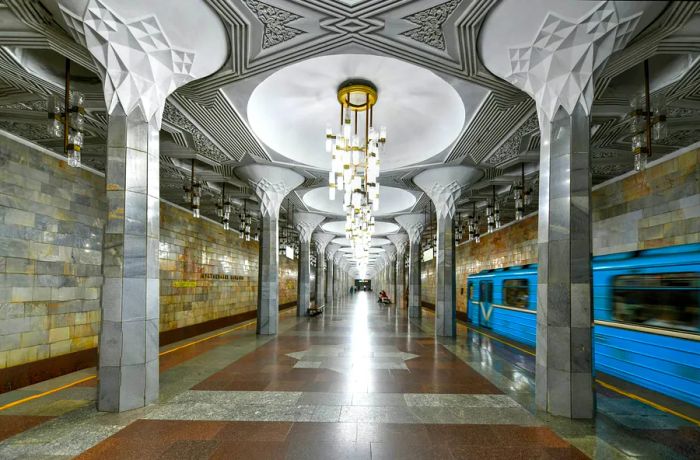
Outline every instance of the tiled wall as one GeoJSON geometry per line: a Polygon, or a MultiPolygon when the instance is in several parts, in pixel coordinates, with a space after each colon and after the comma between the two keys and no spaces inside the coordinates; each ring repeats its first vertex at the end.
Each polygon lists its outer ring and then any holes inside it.
{"type": "Polygon", "coordinates": [[[700,147],[648,168],[644,173],[632,175],[621,180],[606,184],[593,191],[593,251],[596,255],[700,242],[700,147]]]}
{"type": "Polygon", "coordinates": [[[0,369],[95,347],[97,343],[100,304],[102,231],[105,220],[104,178],[86,171],[68,167],[66,163],[0,135],[0,369]]]}
{"type": "MultiPolygon", "coordinates": [[[[97,344],[100,316],[102,230],[105,220],[104,177],[87,171],[68,167],[66,162],[0,134],[0,369],[94,348],[97,344]]],[[[221,226],[203,219],[193,219],[188,212],[161,202],[161,235],[160,250],[161,332],[255,310],[257,302],[258,243],[241,241],[235,232],[224,232],[221,226]]],[[[297,261],[280,256],[280,305],[296,302],[297,261]]]]}
{"type": "MultiPolygon", "coordinates": [[[[634,174],[597,186],[592,192],[593,254],[598,255],[674,245],[700,242],[700,147],[669,155],[643,172],[634,174]]],[[[458,245],[456,255],[457,297],[457,311],[466,311],[466,298],[465,287],[468,274],[477,273],[482,270],[537,262],[537,213],[518,222],[505,226],[492,234],[483,235],[479,244],[470,242],[458,245]]],[[[434,304],[434,271],[427,268],[424,263],[422,275],[422,301],[434,304]]]]}
{"type": "Polygon", "coordinates": [[[435,305],[436,286],[436,279],[435,275],[436,271],[436,257],[431,260],[421,262],[421,301],[428,303],[431,305],[435,305]]]}
{"type": "Polygon", "coordinates": [[[257,301],[258,252],[258,242],[241,240],[235,232],[224,231],[222,227],[203,219],[193,219],[189,212],[161,202],[160,259],[160,326],[162,331],[183,327],[241,313],[255,309],[257,301]]]}
{"type": "Polygon", "coordinates": [[[282,306],[291,304],[296,302],[297,296],[297,278],[298,262],[296,259],[292,260],[284,256],[279,256],[279,304],[282,306]]]}

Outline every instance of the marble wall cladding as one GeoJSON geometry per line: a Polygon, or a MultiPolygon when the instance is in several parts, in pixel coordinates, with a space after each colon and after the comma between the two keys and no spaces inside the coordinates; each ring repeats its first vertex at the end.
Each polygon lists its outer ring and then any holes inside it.
{"type": "Polygon", "coordinates": [[[593,251],[596,255],[700,242],[700,148],[678,155],[649,168],[645,171],[608,184],[594,190],[592,194],[593,212],[593,251]]]}
{"type": "MultiPolygon", "coordinates": [[[[64,162],[40,150],[0,135],[0,369],[97,347],[101,316],[102,258],[103,233],[107,210],[104,177],[82,169],[71,168],[64,162]]],[[[224,231],[222,227],[203,219],[193,219],[189,212],[165,203],[160,203],[160,331],[166,331],[257,309],[258,243],[239,240],[237,233],[224,231]]],[[[279,256],[279,303],[283,306],[296,303],[297,261],[279,256]]]]}
{"type": "Polygon", "coordinates": [[[165,331],[242,313],[255,309],[257,304],[258,268],[258,242],[241,240],[237,233],[229,231],[204,219],[194,219],[189,212],[161,203],[161,221],[159,255],[160,261],[160,330],[165,331]]]}
{"type": "MultiPolygon", "coordinates": [[[[290,259],[284,256],[279,256],[279,306],[285,306],[295,304],[297,299],[297,277],[298,263],[296,259],[290,259]]],[[[311,287],[310,298],[314,297],[313,287],[314,283],[310,283],[311,287]]],[[[313,281],[313,273],[311,278],[313,281]]]]}
{"type": "MultiPolygon", "coordinates": [[[[700,242],[700,149],[694,149],[678,155],[670,154],[668,159],[650,167],[645,171],[603,184],[595,188],[592,194],[593,254],[597,255],[700,242]]],[[[483,270],[537,262],[537,247],[538,217],[536,213],[518,222],[507,225],[492,234],[482,235],[479,245],[471,242],[459,244],[456,250],[457,310],[466,312],[466,284],[468,275],[477,273],[483,270]]],[[[435,285],[434,266],[424,262],[422,269],[422,300],[434,305],[435,285]]]]}
{"type": "Polygon", "coordinates": [[[437,261],[435,258],[421,263],[421,303],[425,302],[434,306],[436,302],[436,263],[437,261]]]}
{"type": "Polygon", "coordinates": [[[103,229],[106,217],[106,207],[104,178],[82,169],[71,168],[63,161],[4,136],[0,136],[0,369],[96,347],[99,328],[103,229]]]}

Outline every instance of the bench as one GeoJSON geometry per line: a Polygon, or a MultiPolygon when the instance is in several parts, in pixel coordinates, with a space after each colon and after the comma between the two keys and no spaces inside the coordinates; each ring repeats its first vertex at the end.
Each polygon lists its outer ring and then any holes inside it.
{"type": "Polygon", "coordinates": [[[307,314],[311,317],[319,315],[323,313],[324,307],[322,306],[318,307],[312,307],[307,310],[307,314]]]}

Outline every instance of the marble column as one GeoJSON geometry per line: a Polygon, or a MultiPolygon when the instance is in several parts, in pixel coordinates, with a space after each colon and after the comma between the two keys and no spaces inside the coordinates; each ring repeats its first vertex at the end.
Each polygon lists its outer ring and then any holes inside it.
{"type": "Polygon", "coordinates": [[[410,318],[419,318],[422,316],[421,301],[421,260],[422,256],[420,242],[424,224],[424,216],[421,214],[408,214],[395,217],[395,219],[407,232],[409,239],[409,271],[408,282],[409,286],[408,309],[410,318]]]}
{"type": "Polygon", "coordinates": [[[303,316],[307,314],[308,310],[311,306],[310,299],[310,273],[311,246],[312,236],[315,229],[325,218],[320,215],[311,213],[299,212],[293,215],[294,224],[299,236],[299,252],[297,282],[297,316],[303,316]]]}
{"type": "Polygon", "coordinates": [[[322,232],[318,232],[313,235],[313,239],[317,252],[316,292],[316,306],[324,306],[326,302],[325,296],[326,294],[325,284],[326,274],[325,275],[326,268],[325,259],[326,261],[325,252],[326,248],[330,242],[338,236],[328,233],[322,232]]]}
{"type": "Polygon", "coordinates": [[[99,339],[97,407],[100,411],[119,412],[144,406],[158,399],[159,391],[159,175],[159,132],[166,98],[172,92],[189,81],[204,77],[223,64],[226,54],[225,30],[217,18],[203,13],[211,23],[212,31],[221,26],[221,40],[213,40],[211,34],[207,44],[199,37],[193,37],[186,50],[177,46],[176,32],[189,25],[186,19],[160,21],[153,15],[134,17],[131,10],[114,1],[109,7],[98,2],[74,2],[59,0],[58,6],[66,22],[67,30],[87,51],[101,80],[105,104],[108,113],[106,169],[105,183],[108,212],[104,233],[103,256],[103,277],[99,339]],[[205,51],[212,57],[207,65],[197,65],[195,69],[191,63],[205,51]]]}
{"type": "Polygon", "coordinates": [[[590,212],[591,182],[590,159],[590,116],[594,95],[594,81],[611,54],[623,48],[633,35],[641,16],[661,11],[647,2],[604,2],[576,5],[565,2],[545,1],[532,5],[530,15],[544,20],[532,22],[516,42],[510,37],[495,30],[513,21],[507,10],[490,28],[495,32],[486,34],[484,46],[493,50],[487,59],[490,69],[530,95],[535,100],[541,133],[538,229],[538,264],[536,366],[536,406],[552,414],[573,418],[593,418],[595,411],[593,360],[591,285],[591,223],[590,212]],[[572,7],[584,8],[575,14],[572,7]]]}
{"type": "Polygon", "coordinates": [[[334,299],[341,299],[343,296],[342,288],[340,284],[343,280],[341,278],[342,274],[340,266],[340,262],[342,257],[342,253],[336,251],[333,261],[334,265],[333,274],[333,289],[334,299]]]}
{"type": "Polygon", "coordinates": [[[329,244],[326,248],[326,263],[327,268],[326,273],[326,290],[325,301],[328,306],[332,306],[334,301],[334,288],[333,284],[334,274],[334,258],[340,246],[336,244],[329,244]]]}
{"type": "Polygon", "coordinates": [[[159,227],[159,131],[156,125],[121,115],[110,115],[108,129],[108,149],[106,174],[108,214],[104,235],[103,268],[102,321],[99,338],[99,362],[98,409],[102,411],[118,412],[140,407],[155,401],[159,392],[159,227]]]}
{"type": "Polygon", "coordinates": [[[404,288],[405,270],[404,259],[407,243],[408,245],[408,236],[404,233],[398,233],[396,234],[388,235],[388,239],[390,239],[396,249],[396,265],[395,270],[396,275],[395,290],[396,306],[400,308],[405,308],[404,296],[405,286],[404,288]]]}
{"type": "Polygon", "coordinates": [[[461,194],[463,188],[477,181],[483,176],[483,172],[475,168],[464,166],[448,166],[426,170],[415,176],[413,180],[430,198],[433,203],[436,214],[437,222],[436,286],[435,307],[435,331],[437,336],[452,337],[456,336],[456,284],[455,261],[454,218],[456,208],[455,204],[461,194]]]}
{"type": "Polygon", "coordinates": [[[387,264],[386,268],[387,272],[387,284],[388,288],[387,290],[392,301],[395,306],[396,304],[396,289],[395,285],[396,281],[396,249],[393,244],[388,244],[383,247],[387,256],[387,264]]]}
{"type": "Polygon", "coordinates": [[[256,332],[261,335],[273,335],[277,333],[279,317],[279,272],[278,234],[279,226],[279,211],[282,201],[290,191],[303,183],[303,177],[295,172],[281,167],[259,164],[252,164],[237,168],[235,172],[237,176],[249,182],[260,202],[261,213],[260,226],[258,292],[258,298],[256,332]]]}

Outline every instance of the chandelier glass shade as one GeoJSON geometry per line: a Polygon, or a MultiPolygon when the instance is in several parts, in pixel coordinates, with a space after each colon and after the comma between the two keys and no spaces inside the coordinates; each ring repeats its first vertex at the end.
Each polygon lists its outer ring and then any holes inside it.
{"type": "Polygon", "coordinates": [[[63,147],[64,153],[67,157],[69,166],[78,168],[81,164],[81,152],[83,144],[83,134],[85,122],[84,95],[80,92],[71,89],[70,72],[70,59],[65,60],[65,90],[62,96],[50,94],[47,101],[48,120],[47,129],[50,136],[64,139],[63,147]]]}
{"type": "Polygon", "coordinates": [[[351,243],[354,256],[362,268],[368,260],[371,236],[374,232],[375,220],[372,214],[379,206],[379,188],[380,156],[386,141],[386,128],[382,127],[377,130],[373,123],[373,108],[377,101],[378,96],[376,88],[371,82],[362,80],[348,80],[339,87],[337,96],[340,107],[340,126],[337,134],[329,126],[326,130],[326,152],[331,155],[331,170],[329,174],[329,199],[336,200],[336,191],[343,192],[343,206],[346,216],[345,234],[351,243]]]}
{"type": "Polygon", "coordinates": [[[634,156],[634,170],[639,171],[646,169],[648,160],[652,154],[652,142],[661,141],[668,137],[668,132],[665,97],[663,93],[658,93],[651,95],[650,90],[649,61],[644,60],[644,89],[643,94],[636,94],[630,101],[631,110],[627,117],[631,133],[631,149],[634,156]]]}

